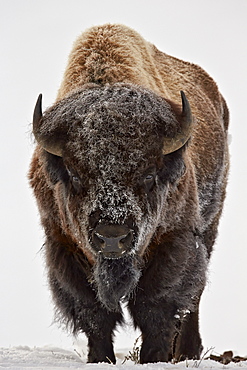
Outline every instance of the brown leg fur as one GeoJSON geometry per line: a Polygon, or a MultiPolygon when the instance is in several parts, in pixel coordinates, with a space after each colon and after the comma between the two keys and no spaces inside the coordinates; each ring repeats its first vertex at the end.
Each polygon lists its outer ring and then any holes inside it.
{"type": "Polygon", "coordinates": [[[176,361],[182,361],[186,359],[199,359],[203,348],[201,342],[201,338],[199,333],[198,314],[198,308],[196,312],[191,312],[184,320],[181,325],[180,331],[176,339],[175,346],[175,351],[174,356],[176,361]]]}

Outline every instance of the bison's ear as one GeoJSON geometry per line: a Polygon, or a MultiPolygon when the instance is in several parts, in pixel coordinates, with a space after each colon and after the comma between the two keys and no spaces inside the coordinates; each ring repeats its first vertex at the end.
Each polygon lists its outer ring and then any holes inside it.
{"type": "Polygon", "coordinates": [[[59,135],[56,135],[56,133],[49,133],[49,130],[44,128],[42,124],[42,120],[43,116],[42,111],[42,95],[41,93],[38,97],[34,110],[33,117],[33,133],[38,144],[44,149],[48,152],[57,156],[62,157],[61,141],[59,139],[59,135]]]}
{"type": "Polygon", "coordinates": [[[182,108],[182,112],[180,116],[182,118],[179,120],[181,126],[179,132],[172,138],[165,138],[163,150],[163,154],[165,155],[173,152],[181,148],[189,139],[191,135],[193,126],[193,119],[189,102],[188,101],[184,92],[182,91],[181,90],[182,108]]]}

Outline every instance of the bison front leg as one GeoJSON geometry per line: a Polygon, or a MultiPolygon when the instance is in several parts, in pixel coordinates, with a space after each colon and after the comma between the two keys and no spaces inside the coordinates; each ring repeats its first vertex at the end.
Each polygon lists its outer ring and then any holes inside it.
{"type": "Polygon", "coordinates": [[[113,331],[116,325],[117,319],[116,314],[112,313],[110,315],[106,313],[100,308],[97,313],[98,318],[97,319],[97,327],[93,330],[88,331],[86,334],[88,338],[88,346],[89,350],[88,357],[88,363],[109,362],[115,364],[116,360],[113,349],[113,345],[112,341],[113,331]]]}
{"type": "Polygon", "coordinates": [[[133,318],[135,326],[140,328],[142,335],[142,339],[143,341],[140,354],[140,363],[167,362],[170,358],[172,348],[172,344],[175,333],[176,325],[176,321],[174,317],[176,312],[176,308],[175,305],[167,303],[161,300],[159,302],[151,303],[146,300],[139,302],[137,300],[129,302],[129,308],[133,318]]]}
{"type": "Polygon", "coordinates": [[[162,361],[166,362],[172,359],[173,355],[178,359],[183,356],[193,358],[199,357],[201,349],[201,341],[198,328],[198,312],[199,298],[204,287],[205,281],[205,251],[202,247],[197,249],[193,234],[183,234],[177,244],[168,242],[161,248],[157,252],[143,273],[138,286],[133,297],[129,303],[129,308],[134,321],[135,326],[140,328],[142,333],[143,341],[140,357],[141,363],[154,362],[162,361]],[[183,317],[187,311],[191,312],[188,318],[183,317]],[[180,317],[182,321],[181,326],[179,321],[180,317]],[[181,273],[181,266],[184,267],[181,273]]]}
{"type": "Polygon", "coordinates": [[[84,332],[88,339],[88,363],[108,362],[115,363],[116,360],[113,349],[113,332],[117,324],[122,322],[122,312],[108,312],[98,301],[90,287],[84,287],[80,295],[73,296],[70,291],[67,291],[58,281],[53,278],[51,286],[52,286],[53,295],[57,308],[60,312],[59,315],[61,319],[69,324],[74,334],[84,332]]]}
{"type": "Polygon", "coordinates": [[[180,327],[179,333],[176,339],[174,356],[177,361],[182,361],[186,359],[199,359],[203,348],[199,331],[199,320],[198,318],[199,314],[198,305],[195,312],[192,312],[186,316],[181,324],[181,329],[180,327]]]}
{"type": "MultiPolygon", "coordinates": [[[[73,287],[68,285],[69,275],[67,273],[67,282],[59,281],[54,275],[50,273],[50,286],[53,294],[53,298],[56,305],[58,319],[67,324],[68,327],[72,329],[73,334],[77,334],[81,332],[85,333],[88,339],[88,362],[92,363],[105,362],[115,363],[116,360],[113,349],[113,332],[117,324],[122,322],[122,312],[110,312],[102,306],[100,302],[98,301],[95,293],[87,282],[83,278],[83,274],[77,276],[80,281],[78,285],[73,287]]],[[[76,270],[75,264],[73,269],[76,270]]]]}

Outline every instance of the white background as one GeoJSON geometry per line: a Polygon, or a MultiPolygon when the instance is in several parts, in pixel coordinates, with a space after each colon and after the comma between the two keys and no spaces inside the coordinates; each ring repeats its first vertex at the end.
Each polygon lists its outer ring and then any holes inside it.
{"type": "MultiPolygon", "coordinates": [[[[85,28],[106,22],[123,23],[137,30],[146,39],[152,42],[161,50],[176,57],[199,64],[215,79],[228,104],[231,115],[231,169],[227,198],[218,238],[210,268],[209,283],[204,294],[201,309],[201,331],[205,348],[214,347],[216,352],[232,349],[238,354],[247,355],[247,253],[246,238],[247,224],[246,219],[247,199],[245,190],[247,186],[247,157],[246,152],[247,124],[247,43],[247,0],[241,0],[97,0],[0,0],[0,148],[1,152],[0,183],[0,228],[0,348],[18,345],[40,346],[50,343],[60,346],[70,346],[73,340],[65,335],[55,325],[51,326],[53,313],[46,281],[42,256],[39,252],[43,242],[43,235],[39,222],[38,212],[26,178],[31,155],[34,147],[31,131],[32,112],[38,93],[43,92],[45,108],[53,103],[65,68],[68,54],[75,39],[85,28]]],[[[121,331],[117,336],[117,346],[132,347],[136,334],[123,335],[121,331]]]]}

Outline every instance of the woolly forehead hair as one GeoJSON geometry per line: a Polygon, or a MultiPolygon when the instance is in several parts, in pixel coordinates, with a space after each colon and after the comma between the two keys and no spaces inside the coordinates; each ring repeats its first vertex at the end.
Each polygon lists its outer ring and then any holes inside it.
{"type": "Polygon", "coordinates": [[[75,118],[80,120],[82,124],[79,129],[85,132],[87,127],[90,130],[97,130],[102,135],[109,136],[109,129],[114,133],[132,136],[138,134],[147,136],[152,132],[162,129],[162,134],[174,136],[177,127],[175,123],[176,119],[171,110],[170,106],[163,98],[148,90],[136,85],[118,83],[120,84],[109,85],[102,87],[96,87],[84,89],[72,96],[71,109],[74,109],[75,118]]]}
{"type": "Polygon", "coordinates": [[[164,99],[153,92],[141,87],[131,84],[120,84],[108,85],[101,87],[92,84],[81,89],[73,93],[45,112],[41,130],[48,130],[52,136],[52,131],[57,132],[60,127],[67,137],[66,141],[66,150],[73,154],[73,157],[79,161],[87,157],[96,157],[106,159],[106,156],[113,156],[117,161],[119,156],[131,156],[135,158],[135,163],[146,155],[154,154],[162,151],[164,136],[174,136],[179,126],[175,116],[171,110],[170,106],[164,99]]]}

